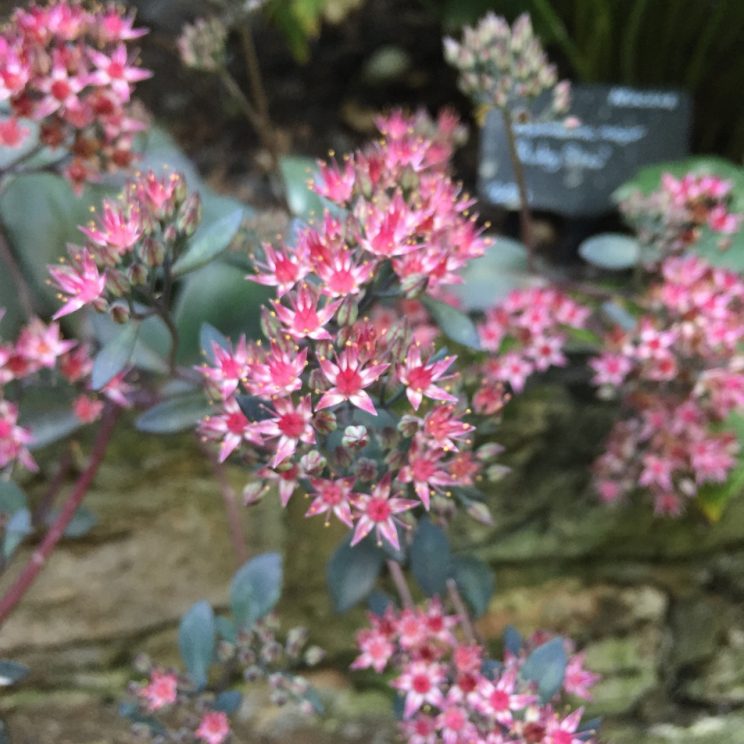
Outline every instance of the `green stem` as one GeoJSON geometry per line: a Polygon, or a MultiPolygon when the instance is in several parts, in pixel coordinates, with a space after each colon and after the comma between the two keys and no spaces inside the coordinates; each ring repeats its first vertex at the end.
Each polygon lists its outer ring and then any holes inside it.
{"type": "Polygon", "coordinates": [[[517,185],[519,198],[520,237],[527,250],[528,258],[528,267],[532,272],[535,268],[535,250],[532,217],[529,206],[528,193],[524,168],[518,154],[516,141],[511,114],[505,107],[502,111],[510,157],[517,185]]]}

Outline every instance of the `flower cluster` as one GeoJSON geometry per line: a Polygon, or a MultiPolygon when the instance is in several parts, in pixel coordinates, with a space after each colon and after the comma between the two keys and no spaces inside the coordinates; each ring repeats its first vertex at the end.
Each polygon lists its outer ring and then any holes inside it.
{"type": "MultiPolygon", "coordinates": [[[[561,689],[550,702],[541,702],[535,686],[520,673],[530,650],[529,646],[515,655],[507,652],[502,662],[488,659],[485,648],[479,644],[460,642],[456,633],[459,618],[445,614],[440,602],[434,599],[421,609],[415,608],[397,611],[389,607],[382,616],[370,615],[371,627],[360,631],[356,637],[361,654],[352,664],[353,669],[372,669],[379,674],[391,669],[395,675],[390,684],[403,699],[402,733],[408,744],[576,744],[595,741],[591,731],[580,731],[582,708],[563,716],[555,707],[561,692],[589,699],[589,691],[599,678],[584,668],[582,654],[571,655],[561,689]]],[[[567,642],[567,654],[573,650],[567,642]]]]}
{"type": "Polygon", "coordinates": [[[39,144],[53,149],[64,148],[65,154],[59,163],[68,179],[78,188],[104,171],[129,166],[133,158],[132,148],[133,136],[145,126],[132,105],[132,94],[136,83],[150,76],[150,72],[135,66],[128,42],[143,35],[146,30],[133,28],[133,17],[112,4],[90,12],[77,2],[58,0],[46,6],[33,5],[15,11],[0,34],[0,102],[9,102],[12,115],[0,125],[0,145],[18,148],[25,140],[30,130],[21,123],[24,118],[39,124],[39,144]]]}
{"type": "MultiPolygon", "coordinates": [[[[135,301],[150,306],[157,305],[161,299],[154,289],[154,280],[163,267],[171,267],[199,222],[201,210],[198,194],[188,194],[184,177],[175,173],[161,177],[151,172],[139,175],[128,184],[117,200],[105,200],[98,221],[80,228],[88,240],[85,246],[68,246],[69,262],[49,268],[52,279],[61,291],[64,304],[56,313],[55,320],[89,305],[101,312],[109,311],[117,322],[126,322],[135,310],[135,301]]],[[[162,296],[169,293],[171,287],[163,286],[162,296]]],[[[170,274],[166,271],[165,278],[167,284],[170,274]]],[[[167,304],[168,296],[162,300],[167,304]]]]}
{"type": "Polygon", "coordinates": [[[490,12],[481,19],[477,26],[464,28],[462,42],[447,37],[444,41],[445,58],[460,72],[459,84],[462,91],[473,100],[480,111],[485,112],[492,108],[518,113],[520,118],[530,115],[525,105],[547,92],[552,94],[552,105],[545,115],[558,116],[567,113],[570,101],[570,87],[567,81],[558,82],[555,65],[550,64],[539,40],[534,33],[529,15],[522,14],[511,27],[505,19],[490,12]]]}
{"type": "Polygon", "coordinates": [[[178,47],[182,62],[188,67],[205,71],[216,71],[225,65],[225,49],[228,31],[223,22],[215,16],[197,19],[194,23],[185,25],[178,40],[178,47]]]}
{"type": "Polygon", "coordinates": [[[731,211],[733,182],[711,175],[700,175],[689,173],[678,179],[668,172],[661,177],[660,188],[646,196],[636,191],[620,204],[621,212],[637,232],[642,243],[660,252],[661,257],[682,252],[699,241],[704,230],[708,230],[721,236],[721,246],[725,248],[729,236],[737,232],[744,216],[731,211]]]}
{"type": "Polygon", "coordinates": [[[724,426],[727,416],[744,411],[744,360],[738,351],[744,332],[744,283],[736,273],[713,267],[698,257],[669,257],[662,265],[662,282],[651,288],[647,312],[630,332],[618,329],[609,334],[604,353],[591,361],[595,383],[610,391],[619,391],[629,415],[613,428],[606,451],[595,464],[597,489],[604,501],[616,501],[639,487],[650,491],[658,513],[679,514],[686,499],[695,497],[701,485],[725,482],[735,463],[739,447],[735,434],[724,426]]]}
{"type": "Polygon", "coordinates": [[[553,366],[564,366],[567,362],[564,352],[567,330],[583,328],[591,311],[556,289],[549,287],[536,287],[513,291],[501,302],[486,312],[484,320],[479,324],[481,346],[494,354],[479,367],[481,385],[472,402],[477,412],[492,413],[493,406],[500,408],[502,401],[498,391],[506,382],[516,394],[522,391],[529,376],[536,372],[542,372],[553,366]]]}
{"type": "Polygon", "coordinates": [[[482,464],[471,450],[473,425],[466,421],[467,405],[452,367],[456,357],[413,343],[406,322],[385,315],[368,318],[361,313],[392,296],[419,295],[458,280],[455,272],[471,257],[482,254],[485,244],[472,217],[465,215],[470,203],[445,173],[449,139],[458,128],[449,114],[439,118],[439,136],[429,140],[416,133],[422,117],[408,118],[397,112],[379,122],[386,141],[354,154],[339,165],[322,165],[316,190],[345,210],[336,216],[327,212],[319,222],[300,231],[293,247],[264,245],[262,256],[256,258],[254,281],[275,287],[277,296],[263,312],[262,327],[269,344],[249,344],[243,339],[226,348],[214,344],[211,363],[201,368],[211,394],[221,401],[221,410],[205,419],[200,430],[207,439],[219,441],[221,460],[243,445],[245,455],[258,461],[260,482],[249,487],[246,500],[255,501],[269,482],[277,484],[283,506],[300,487],[313,497],[307,516],[335,517],[354,531],[354,543],[372,532],[396,548],[403,514],[421,504],[426,509],[456,486],[472,485],[482,464]]]}
{"type": "MultiPolygon", "coordinates": [[[[132,702],[125,710],[139,732],[159,742],[164,740],[205,744],[222,744],[230,739],[231,729],[229,718],[240,706],[241,696],[238,690],[204,691],[197,689],[187,675],[151,665],[148,658],[138,659],[138,670],[148,677],[147,682],[131,685],[132,702]]],[[[323,652],[316,646],[307,646],[308,634],[304,627],[292,628],[281,641],[277,635],[279,626],[275,617],[268,616],[250,629],[229,638],[222,638],[217,650],[218,662],[228,673],[222,678],[231,684],[239,673],[244,682],[253,683],[262,680],[268,684],[272,704],[280,706],[292,703],[307,716],[316,712],[314,693],[306,679],[293,671],[298,666],[314,666],[322,660],[323,652]]]]}
{"type": "Polygon", "coordinates": [[[23,327],[13,343],[0,342],[0,471],[17,462],[29,470],[36,470],[36,465],[28,449],[33,442],[32,431],[18,423],[24,391],[34,383],[46,386],[54,383],[62,397],[70,393],[74,398],[72,409],[80,423],[91,423],[101,415],[105,398],[118,405],[126,406],[128,387],[124,380],[124,373],[116,376],[97,393],[90,390],[90,375],[92,363],[88,347],[75,341],[63,339],[58,322],[47,324],[35,318],[23,327]]]}

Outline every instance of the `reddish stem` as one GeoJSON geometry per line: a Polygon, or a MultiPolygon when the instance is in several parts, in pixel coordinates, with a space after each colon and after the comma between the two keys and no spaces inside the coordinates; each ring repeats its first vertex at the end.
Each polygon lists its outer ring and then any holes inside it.
{"type": "Polygon", "coordinates": [[[232,545],[239,565],[248,561],[249,553],[246,541],[241,526],[241,516],[235,491],[229,482],[223,465],[208,447],[204,445],[203,449],[209,459],[220,488],[226,512],[232,545]]]}
{"type": "Polygon", "coordinates": [[[414,603],[412,595],[404,574],[399,563],[395,560],[389,559],[387,565],[389,572],[402,604],[404,608],[409,609],[414,607],[414,603]]]}
{"type": "Polygon", "coordinates": [[[105,412],[86,468],[80,476],[59,514],[38,547],[31,555],[19,576],[0,599],[0,627],[32,585],[71,521],[84,498],[103,460],[112,436],[120,411],[115,408],[108,408],[105,412]]]}
{"type": "Polygon", "coordinates": [[[455,580],[451,578],[447,580],[447,587],[450,599],[459,617],[466,640],[469,644],[473,644],[477,643],[477,637],[469,613],[461,596],[455,580]]]}

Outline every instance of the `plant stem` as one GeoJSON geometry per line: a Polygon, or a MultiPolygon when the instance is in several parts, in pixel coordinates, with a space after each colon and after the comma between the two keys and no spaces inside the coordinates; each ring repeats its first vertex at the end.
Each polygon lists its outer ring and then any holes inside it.
{"type": "Polygon", "coordinates": [[[502,111],[510,157],[518,189],[519,198],[520,234],[522,242],[527,249],[528,257],[528,268],[533,272],[535,268],[535,256],[534,235],[524,168],[518,154],[513,124],[509,110],[505,108],[502,111]]]}
{"type": "Polygon", "coordinates": [[[457,613],[458,613],[466,640],[470,644],[474,644],[478,642],[474,628],[467,609],[454,579],[451,578],[447,580],[447,587],[450,598],[457,613]]]}
{"type": "Polygon", "coordinates": [[[264,86],[251,28],[245,23],[240,30],[240,34],[247,76],[252,96],[260,121],[262,132],[259,133],[272,158],[274,171],[278,168],[279,158],[276,139],[270,116],[269,101],[264,86]]]}
{"type": "Polygon", "coordinates": [[[238,565],[244,564],[248,560],[249,552],[242,528],[236,493],[229,482],[224,466],[207,446],[203,444],[202,448],[210,462],[215,476],[219,485],[223,500],[229,528],[230,537],[238,565]]]}
{"type": "Polygon", "coordinates": [[[58,463],[56,471],[52,478],[46,491],[40,501],[34,513],[34,525],[37,527],[44,525],[56,498],[59,492],[62,488],[73,464],[72,449],[68,446],[63,453],[58,463]]]}
{"type": "Polygon", "coordinates": [[[82,473],[56,519],[47,532],[40,545],[32,554],[16,580],[0,599],[0,627],[4,622],[32,585],[71,521],[82,502],[104,458],[119,416],[119,408],[109,407],[104,413],[86,469],[82,473]]]}
{"type": "Polygon", "coordinates": [[[32,289],[24,274],[22,269],[14,254],[8,239],[6,227],[2,220],[0,220],[0,262],[4,262],[10,274],[10,276],[16,288],[17,295],[21,309],[27,320],[30,320],[35,314],[33,298],[34,294],[32,289]]]}
{"type": "Polygon", "coordinates": [[[387,565],[391,578],[404,608],[409,609],[414,607],[414,603],[412,595],[405,576],[399,563],[392,559],[388,559],[387,565]]]}

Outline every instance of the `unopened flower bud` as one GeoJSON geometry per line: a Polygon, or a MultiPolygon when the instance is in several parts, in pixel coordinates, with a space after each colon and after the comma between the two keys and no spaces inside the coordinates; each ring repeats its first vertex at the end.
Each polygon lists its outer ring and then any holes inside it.
{"type": "Polygon", "coordinates": [[[378,432],[378,436],[381,447],[386,450],[390,450],[397,446],[399,439],[398,433],[394,427],[384,427],[378,432]]]}
{"type": "Polygon", "coordinates": [[[324,409],[315,413],[312,420],[312,425],[317,432],[321,434],[329,434],[337,429],[337,422],[335,414],[328,410],[324,409]]]}
{"type": "Polygon", "coordinates": [[[243,674],[244,679],[248,682],[254,682],[260,679],[263,675],[261,668],[256,665],[252,665],[245,668],[243,674]]]}
{"type": "Polygon", "coordinates": [[[470,501],[466,508],[468,515],[477,521],[488,526],[493,525],[493,518],[489,509],[488,506],[481,502],[477,501],[470,501]]]}
{"type": "Polygon", "coordinates": [[[148,281],[149,275],[148,269],[143,263],[136,262],[131,264],[127,272],[127,277],[132,286],[139,286],[143,285],[148,281]]]}
{"type": "Polygon", "coordinates": [[[425,275],[420,275],[412,274],[401,279],[401,290],[406,298],[410,299],[414,299],[420,295],[425,289],[428,283],[428,277],[425,275]]]}
{"type": "Polygon", "coordinates": [[[262,332],[266,338],[271,339],[278,337],[281,334],[282,326],[281,322],[274,311],[265,306],[263,306],[261,310],[261,317],[260,324],[262,332]]]}
{"type": "Polygon", "coordinates": [[[405,414],[401,418],[397,426],[398,431],[406,438],[412,438],[419,430],[420,423],[417,417],[409,414],[405,414]]]}
{"type": "Polygon", "coordinates": [[[262,482],[247,483],[242,492],[243,502],[245,506],[252,506],[258,504],[262,499],[265,492],[265,488],[262,482]]]}
{"type": "Polygon", "coordinates": [[[368,444],[369,440],[367,429],[365,426],[359,425],[357,426],[347,426],[342,437],[342,445],[346,447],[355,448],[363,448],[368,444]]]}
{"type": "Polygon", "coordinates": [[[377,463],[369,458],[359,458],[355,464],[354,469],[354,473],[358,480],[366,482],[374,481],[377,477],[377,463]]]}
{"type": "Polygon", "coordinates": [[[189,195],[181,207],[176,221],[176,225],[178,232],[187,237],[193,234],[201,221],[202,215],[202,207],[201,200],[198,193],[194,193],[189,195]]]}
{"type": "Polygon", "coordinates": [[[117,297],[123,296],[127,294],[131,291],[131,285],[129,280],[123,272],[117,269],[111,269],[107,271],[106,278],[106,288],[108,292],[117,297]]]}
{"type": "Polygon", "coordinates": [[[350,467],[354,459],[351,450],[342,446],[338,446],[333,452],[334,461],[337,467],[344,469],[350,467]]]}
{"type": "Polygon", "coordinates": [[[288,655],[294,658],[298,657],[307,642],[309,635],[309,633],[307,629],[303,627],[294,627],[288,631],[286,642],[286,651],[288,655]]]}
{"type": "Polygon", "coordinates": [[[166,253],[165,247],[161,240],[151,236],[144,239],[138,249],[138,253],[144,263],[148,266],[153,267],[157,267],[162,265],[164,261],[166,253]]]}
{"type": "Polygon", "coordinates": [[[125,324],[129,321],[131,313],[130,312],[129,307],[121,303],[117,303],[110,307],[111,318],[118,324],[125,324]]]}
{"type": "Polygon", "coordinates": [[[482,462],[487,462],[493,459],[502,453],[503,453],[505,448],[501,445],[495,442],[487,443],[479,447],[476,452],[476,458],[482,462]]]}
{"type": "Polygon", "coordinates": [[[179,232],[176,225],[171,223],[171,224],[166,225],[162,232],[162,239],[165,244],[170,245],[174,244],[177,240],[179,236],[179,232]]]}
{"type": "Polygon", "coordinates": [[[344,299],[336,314],[336,321],[341,327],[350,326],[355,323],[358,318],[358,305],[356,301],[353,297],[349,296],[344,299]]]}
{"type": "Polygon", "coordinates": [[[328,461],[321,453],[316,450],[312,450],[303,456],[300,460],[300,467],[303,472],[309,474],[320,473],[325,467],[328,461]]]}
{"type": "Polygon", "coordinates": [[[489,467],[486,472],[487,479],[491,482],[497,482],[504,478],[510,471],[511,473],[511,468],[503,465],[498,464],[494,464],[489,467]]]}

